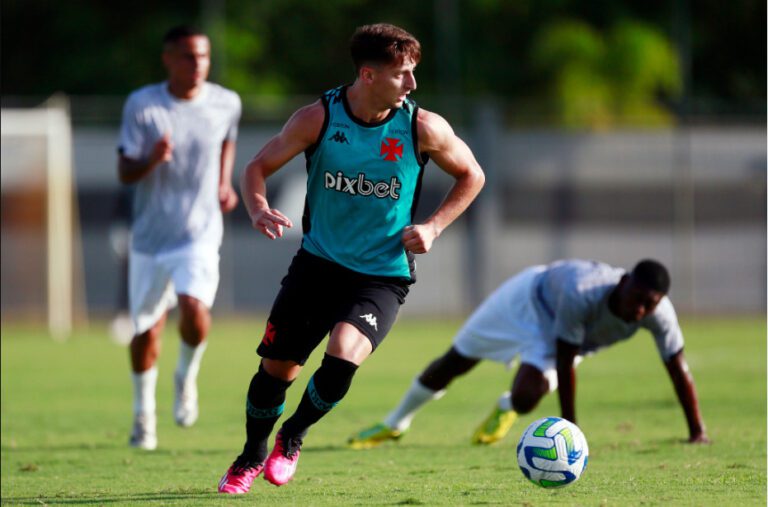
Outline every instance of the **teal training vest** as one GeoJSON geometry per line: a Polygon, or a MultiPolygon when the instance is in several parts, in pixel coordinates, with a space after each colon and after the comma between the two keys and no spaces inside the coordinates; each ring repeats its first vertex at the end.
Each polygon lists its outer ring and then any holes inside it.
{"type": "Polygon", "coordinates": [[[403,228],[411,224],[419,193],[426,156],[419,156],[416,129],[417,105],[408,98],[401,108],[391,110],[386,119],[376,123],[366,123],[352,116],[347,100],[345,85],[326,92],[321,99],[326,111],[324,124],[317,142],[306,151],[308,177],[307,194],[303,219],[303,248],[313,254],[360,273],[414,280],[415,270],[413,256],[405,251],[401,241],[403,228]]]}

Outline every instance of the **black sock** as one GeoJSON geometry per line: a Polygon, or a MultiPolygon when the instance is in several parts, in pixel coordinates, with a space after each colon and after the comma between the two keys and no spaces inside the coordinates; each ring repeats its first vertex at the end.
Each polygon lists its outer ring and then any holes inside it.
{"type": "Polygon", "coordinates": [[[268,452],[268,438],[276,422],[283,412],[287,389],[293,381],[285,381],[269,375],[260,364],[258,372],[254,375],[250,383],[246,400],[246,427],[247,439],[243,451],[238,460],[252,462],[262,462],[266,459],[268,452]]]}
{"type": "Polygon", "coordinates": [[[296,437],[303,438],[311,425],[315,423],[330,411],[344,396],[348,390],[358,366],[351,362],[325,354],[320,367],[310,379],[297,410],[283,425],[281,431],[288,437],[296,437]]]}

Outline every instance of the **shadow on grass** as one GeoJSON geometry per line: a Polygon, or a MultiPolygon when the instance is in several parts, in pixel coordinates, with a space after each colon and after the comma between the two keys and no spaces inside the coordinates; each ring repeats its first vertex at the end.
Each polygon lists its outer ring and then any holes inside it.
{"type": "Polygon", "coordinates": [[[152,451],[131,448],[127,443],[118,443],[112,444],[108,443],[98,444],[83,443],[79,444],[49,445],[25,446],[27,445],[4,445],[0,447],[0,452],[4,453],[33,452],[69,452],[92,451],[121,451],[147,457],[156,456],[198,455],[201,456],[216,456],[226,454],[231,454],[232,449],[200,449],[180,448],[162,447],[152,451]]]}
{"type": "Polygon", "coordinates": [[[0,500],[1,505],[70,505],[124,503],[129,504],[148,502],[180,501],[206,500],[211,502],[215,499],[222,498],[217,493],[207,492],[165,492],[120,494],[88,495],[57,496],[49,497],[44,496],[26,497],[7,497],[0,500]]]}
{"type": "Polygon", "coordinates": [[[694,447],[698,444],[693,444],[689,443],[687,438],[676,436],[670,436],[668,437],[662,437],[644,440],[640,442],[641,450],[664,448],[669,448],[675,446],[689,446],[694,447]]]}
{"type": "Polygon", "coordinates": [[[511,438],[508,444],[504,443],[500,443],[492,446],[486,446],[472,445],[461,440],[457,440],[455,444],[442,444],[411,442],[388,442],[374,448],[368,449],[360,449],[356,450],[344,445],[330,445],[318,446],[306,445],[302,447],[302,452],[313,452],[324,453],[347,452],[362,455],[373,455],[377,453],[386,453],[394,451],[416,450],[420,451],[451,452],[485,452],[509,449],[515,450],[516,442],[513,443],[511,438]]]}
{"type": "Polygon", "coordinates": [[[105,443],[101,444],[82,443],[80,444],[50,445],[29,446],[21,445],[3,445],[0,449],[3,453],[10,452],[34,452],[57,451],[72,451],[95,450],[114,450],[122,448],[127,448],[127,443],[123,445],[105,443]]]}

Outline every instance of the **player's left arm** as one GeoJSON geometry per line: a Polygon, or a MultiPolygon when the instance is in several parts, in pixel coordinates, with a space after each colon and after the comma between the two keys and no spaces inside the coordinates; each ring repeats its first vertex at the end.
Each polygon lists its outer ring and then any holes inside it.
{"type": "Polygon", "coordinates": [[[425,153],[444,171],[456,179],[444,200],[436,210],[421,224],[414,224],[405,228],[401,240],[408,251],[419,254],[428,252],[436,238],[440,236],[443,230],[462,214],[480,192],[485,180],[484,174],[469,147],[458,137],[445,119],[434,113],[419,108],[418,113],[417,124],[420,153],[425,153]]]}
{"type": "Polygon", "coordinates": [[[709,443],[710,441],[706,433],[706,429],[699,409],[698,398],[694,382],[682,350],[681,350],[668,359],[664,363],[672,381],[678,398],[684,411],[690,434],[689,439],[689,443],[709,443]]]}
{"type": "Polygon", "coordinates": [[[574,365],[575,358],[578,354],[580,347],[558,338],[556,341],[556,370],[558,377],[558,393],[561,409],[561,417],[576,424],[575,398],[576,394],[576,377],[574,365]]]}
{"type": "Polygon", "coordinates": [[[218,193],[221,210],[226,213],[231,211],[238,205],[238,196],[232,185],[232,179],[236,150],[236,142],[233,140],[224,140],[222,144],[220,162],[220,176],[219,189],[218,193]]]}

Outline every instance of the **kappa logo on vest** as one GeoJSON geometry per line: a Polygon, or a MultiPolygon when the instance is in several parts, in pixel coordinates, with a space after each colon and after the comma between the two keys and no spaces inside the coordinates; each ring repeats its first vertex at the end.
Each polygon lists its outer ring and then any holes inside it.
{"type": "Polygon", "coordinates": [[[344,133],[338,130],[332,135],[332,136],[327,139],[341,144],[350,144],[350,142],[344,133]]]}
{"type": "Polygon", "coordinates": [[[354,178],[346,177],[340,170],[335,174],[326,171],[324,175],[325,188],[352,195],[368,196],[373,195],[379,199],[390,198],[394,200],[398,200],[400,196],[397,191],[402,185],[396,176],[391,177],[389,182],[384,181],[374,182],[367,179],[365,174],[361,172],[354,178]]]}
{"type": "Polygon", "coordinates": [[[381,144],[380,155],[385,155],[383,160],[388,161],[392,161],[396,162],[403,157],[403,146],[400,139],[394,138],[386,138],[381,144]]]}

